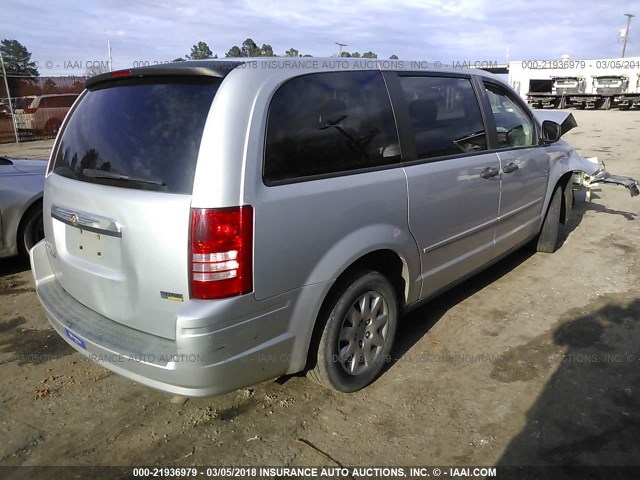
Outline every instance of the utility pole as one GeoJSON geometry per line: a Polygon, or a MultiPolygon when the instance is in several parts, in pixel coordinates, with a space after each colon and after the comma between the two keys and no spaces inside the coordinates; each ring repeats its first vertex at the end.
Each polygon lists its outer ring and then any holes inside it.
{"type": "Polygon", "coordinates": [[[631,20],[635,15],[628,13],[623,14],[627,17],[627,25],[625,31],[621,57],[624,58],[625,56],[625,52],[628,38],[629,34],[631,20]]]}
{"type": "Polygon", "coordinates": [[[13,104],[11,96],[11,93],[9,89],[8,78],[6,72],[4,61],[1,52],[0,55],[0,65],[2,69],[2,77],[3,75],[7,95],[9,110],[9,114],[11,115],[14,132],[16,143],[19,143],[19,137],[16,125],[15,117],[15,113],[13,108],[13,104]]]}
{"type": "Polygon", "coordinates": [[[338,42],[335,42],[335,44],[339,46],[339,55],[337,56],[341,57],[343,47],[347,46],[347,44],[342,43],[338,42]]]}
{"type": "Polygon", "coordinates": [[[109,71],[113,71],[112,64],[112,52],[110,42],[110,40],[108,40],[108,59],[109,71]]]}

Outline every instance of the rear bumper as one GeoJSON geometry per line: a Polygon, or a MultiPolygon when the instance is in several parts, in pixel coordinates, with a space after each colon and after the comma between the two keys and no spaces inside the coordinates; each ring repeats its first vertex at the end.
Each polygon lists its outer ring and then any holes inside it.
{"type": "Polygon", "coordinates": [[[303,368],[305,351],[315,315],[299,322],[291,321],[301,313],[306,316],[313,312],[301,312],[296,306],[307,304],[319,289],[312,287],[289,293],[268,302],[258,302],[250,295],[217,302],[203,302],[183,316],[176,317],[176,339],[172,340],[143,332],[113,321],[83,305],[65,291],[56,279],[50,264],[44,239],[30,251],[32,270],[36,285],[36,292],[50,322],[58,333],[73,347],[82,354],[119,374],[145,385],[178,395],[195,397],[215,395],[227,392],[303,368]],[[218,313],[212,315],[212,306],[217,307],[218,313]]]}

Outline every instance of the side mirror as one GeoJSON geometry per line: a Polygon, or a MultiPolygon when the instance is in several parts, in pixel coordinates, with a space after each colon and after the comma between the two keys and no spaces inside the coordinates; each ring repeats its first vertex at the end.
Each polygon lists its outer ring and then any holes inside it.
{"type": "Polygon", "coordinates": [[[541,139],[543,143],[547,144],[554,143],[558,141],[562,135],[562,129],[561,125],[557,123],[550,120],[545,120],[542,124],[542,132],[541,139]]]}

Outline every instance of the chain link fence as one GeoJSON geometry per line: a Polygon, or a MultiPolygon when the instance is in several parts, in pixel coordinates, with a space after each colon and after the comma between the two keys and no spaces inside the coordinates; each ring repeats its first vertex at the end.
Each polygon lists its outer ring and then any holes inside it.
{"type": "Polygon", "coordinates": [[[0,143],[13,143],[47,139],[55,137],[64,117],[75,100],[84,88],[85,76],[43,77],[29,77],[8,75],[5,79],[0,70],[0,143]]]}

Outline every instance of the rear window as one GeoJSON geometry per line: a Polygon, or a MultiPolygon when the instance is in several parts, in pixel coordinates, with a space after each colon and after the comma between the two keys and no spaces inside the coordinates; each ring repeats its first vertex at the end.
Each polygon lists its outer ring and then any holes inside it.
{"type": "Polygon", "coordinates": [[[81,181],[130,188],[161,191],[169,193],[188,194],[192,191],[196,162],[205,121],[214,96],[221,80],[208,78],[176,79],[136,79],[122,80],[87,92],[73,112],[64,131],[53,166],[54,173],[81,181]]]}

